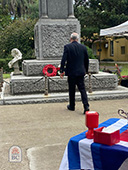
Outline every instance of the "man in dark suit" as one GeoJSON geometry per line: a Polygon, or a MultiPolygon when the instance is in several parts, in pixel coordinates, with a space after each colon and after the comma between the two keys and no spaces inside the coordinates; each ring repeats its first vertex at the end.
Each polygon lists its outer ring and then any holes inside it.
{"type": "Polygon", "coordinates": [[[88,56],[86,47],[78,42],[79,35],[76,33],[72,33],[71,35],[70,42],[72,42],[64,46],[64,51],[63,56],[61,61],[60,74],[61,72],[60,77],[63,78],[65,71],[65,75],[68,76],[69,94],[69,105],[67,106],[68,110],[74,111],[75,109],[75,88],[77,84],[77,86],[81,94],[81,97],[84,108],[84,115],[86,111],[89,111],[89,106],[86,92],[85,88],[84,79],[85,74],[88,73],[89,62],[89,58],[88,56]]]}

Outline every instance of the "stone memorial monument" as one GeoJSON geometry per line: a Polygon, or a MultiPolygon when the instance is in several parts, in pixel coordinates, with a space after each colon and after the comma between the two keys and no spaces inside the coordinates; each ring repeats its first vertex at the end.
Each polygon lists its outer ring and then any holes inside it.
{"type": "MultiPolygon", "coordinates": [[[[80,35],[80,24],[78,20],[74,17],[73,0],[39,0],[39,19],[35,26],[34,31],[35,48],[35,52],[36,60],[24,60],[22,64],[23,75],[15,76],[11,76],[10,87],[10,91],[12,95],[19,94],[26,94],[39,93],[43,93],[45,89],[45,80],[41,77],[43,76],[42,71],[45,65],[50,64],[54,65],[56,68],[60,63],[62,57],[64,45],[69,43],[71,33],[76,32],[80,35]]],[[[117,79],[116,75],[108,74],[107,73],[103,75],[99,74],[99,64],[98,60],[91,59],[89,66],[89,72],[94,73],[97,78],[92,77],[92,90],[107,89],[112,89],[117,87],[117,79]]],[[[51,79],[55,80],[53,81],[49,78],[48,85],[48,89],[49,93],[52,92],[65,92],[68,90],[67,79],[65,76],[64,79],[59,79],[61,78],[56,76],[51,79]]],[[[88,90],[88,77],[85,82],[86,82],[86,87],[88,90]]],[[[79,41],[80,43],[80,38],[79,41]]]]}

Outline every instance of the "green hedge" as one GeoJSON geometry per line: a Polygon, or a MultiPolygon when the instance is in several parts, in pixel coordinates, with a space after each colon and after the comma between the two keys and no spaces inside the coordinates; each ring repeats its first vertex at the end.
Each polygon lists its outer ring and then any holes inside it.
{"type": "Polygon", "coordinates": [[[34,26],[36,22],[36,20],[32,20],[28,19],[26,20],[17,20],[12,23],[6,27],[3,31],[0,32],[0,66],[3,66],[4,70],[4,71],[8,72],[10,70],[8,67],[8,62],[13,58],[11,55],[11,51],[13,48],[17,48],[21,51],[23,60],[27,59],[31,59],[35,58],[34,53],[34,26]]]}
{"type": "Polygon", "coordinates": [[[93,53],[92,49],[87,46],[86,46],[88,54],[90,59],[96,59],[96,58],[93,53]]]}
{"type": "Polygon", "coordinates": [[[8,64],[11,59],[12,58],[9,58],[5,59],[0,59],[0,68],[4,67],[3,68],[4,73],[7,73],[13,71],[13,69],[10,69],[8,66],[8,64]]]}

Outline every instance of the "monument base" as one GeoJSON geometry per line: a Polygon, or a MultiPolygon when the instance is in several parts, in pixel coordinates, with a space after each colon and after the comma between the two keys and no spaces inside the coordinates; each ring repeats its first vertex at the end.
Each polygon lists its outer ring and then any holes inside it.
{"type": "MultiPolygon", "coordinates": [[[[11,75],[10,86],[10,93],[13,95],[18,94],[16,95],[25,94],[44,93],[45,89],[45,78],[44,78],[41,76],[40,76],[28,77],[23,75],[15,76],[11,75]]],[[[91,77],[91,83],[92,91],[103,90],[112,90],[117,88],[118,84],[117,76],[116,75],[107,73],[99,72],[99,74],[95,74],[92,76],[91,77]]],[[[60,79],[59,75],[54,77],[51,77],[48,81],[48,91],[49,93],[60,92],[68,92],[68,87],[67,78],[65,75],[64,79],[60,79]]],[[[86,76],[85,77],[85,85],[87,90],[89,90],[89,79],[88,75],[86,76]]]]}
{"type": "MultiPolygon", "coordinates": [[[[22,64],[23,70],[23,74],[26,76],[42,76],[42,71],[45,65],[51,64],[55,66],[56,67],[58,67],[59,66],[61,61],[59,60],[24,60],[22,64]]],[[[89,59],[89,72],[92,73],[98,73],[99,71],[99,63],[97,59],[89,59]]]]}

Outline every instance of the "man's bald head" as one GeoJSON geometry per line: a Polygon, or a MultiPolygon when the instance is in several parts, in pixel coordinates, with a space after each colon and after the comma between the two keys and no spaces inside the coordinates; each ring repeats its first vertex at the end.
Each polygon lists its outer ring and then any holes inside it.
{"type": "Polygon", "coordinates": [[[76,32],[72,33],[70,39],[71,37],[71,41],[78,41],[79,37],[78,33],[74,33],[76,32]]]}

